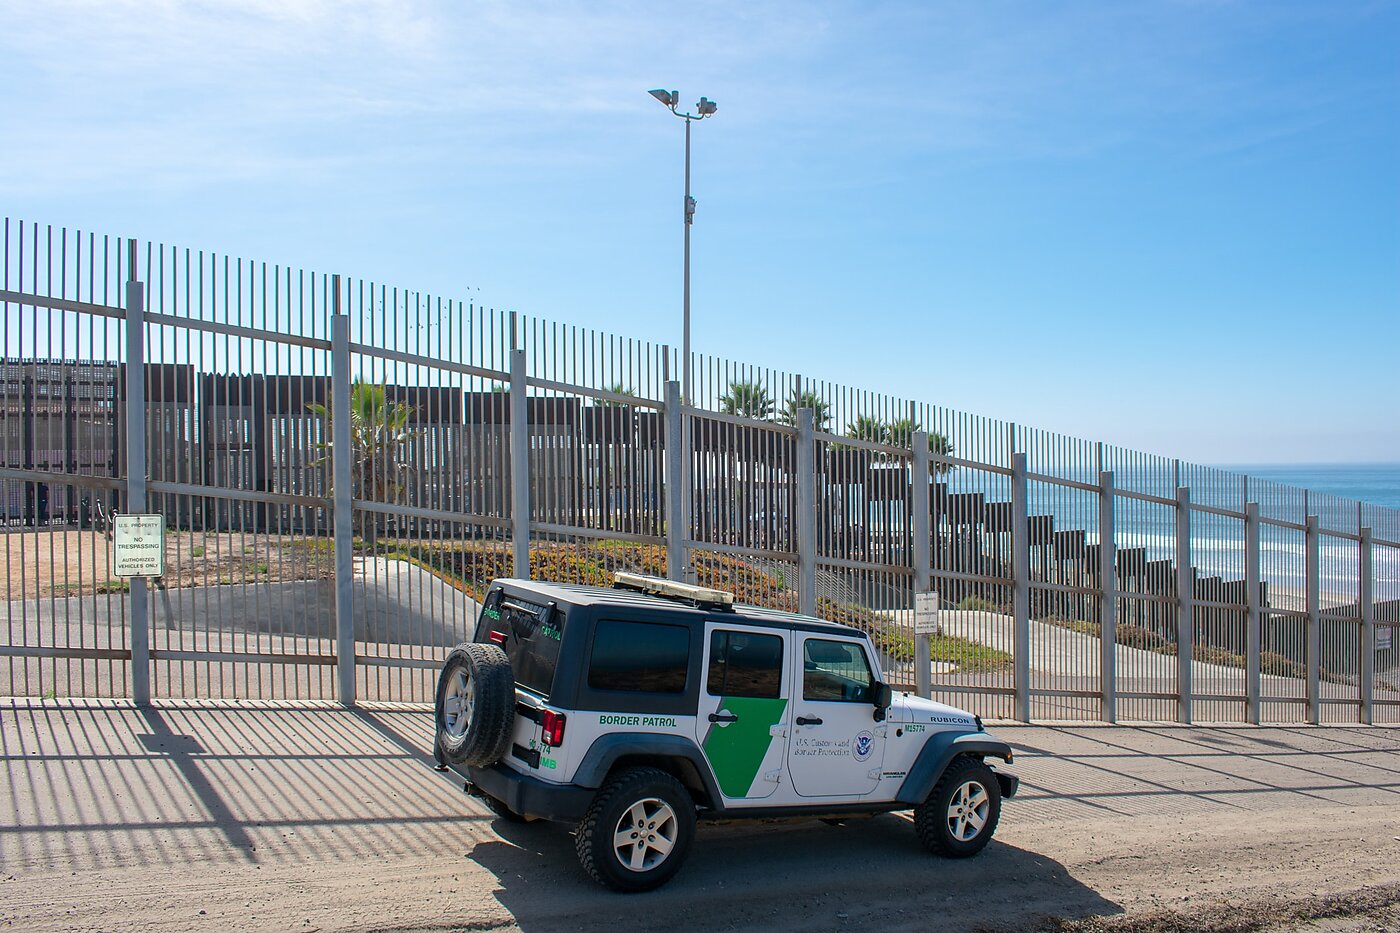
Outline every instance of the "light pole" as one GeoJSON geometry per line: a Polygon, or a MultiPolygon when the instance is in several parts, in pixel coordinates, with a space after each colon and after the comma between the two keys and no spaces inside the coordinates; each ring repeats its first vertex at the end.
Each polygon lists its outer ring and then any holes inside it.
{"type": "Polygon", "coordinates": [[[677,116],[685,120],[684,205],[683,336],[682,381],[682,399],[684,404],[690,404],[692,400],[691,369],[690,280],[690,232],[696,204],[690,193],[690,157],[691,123],[713,115],[717,109],[716,103],[702,96],[697,103],[695,113],[683,113],[677,110],[679,100],[678,91],[656,89],[648,92],[677,116]]]}

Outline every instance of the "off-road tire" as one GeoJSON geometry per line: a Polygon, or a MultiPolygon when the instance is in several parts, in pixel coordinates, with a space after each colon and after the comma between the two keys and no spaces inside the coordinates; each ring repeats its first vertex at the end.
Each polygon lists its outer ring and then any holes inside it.
{"type": "Polygon", "coordinates": [[[985,847],[992,837],[998,824],[1001,806],[1000,786],[994,773],[979,760],[966,756],[960,756],[950,763],[924,803],[915,808],[914,817],[916,831],[922,843],[930,852],[944,857],[963,858],[975,855],[985,847]],[[955,804],[955,797],[969,784],[980,788],[986,799],[973,796],[980,805],[975,808],[983,825],[970,837],[960,836],[953,831],[959,821],[949,811],[963,804],[962,800],[955,804]]]}
{"type": "Polygon", "coordinates": [[[496,816],[509,823],[524,823],[528,822],[527,818],[513,810],[504,802],[488,794],[482,793],[480,799],[487,808],[493,812],[496,816]]]}
{"type": "Polygon", "coordinates": [[[515,712],[515,694],[513,676],[508,656],[499,646],[477,643],[460,644],[450,652],[441,671],[436,691],[435,710],[436,731],[435,757],[446,763],[484,767],[493,764],[504,755],[512,736],[515,712]],[[449,694],[464,686],[471,691],[472,701],[466,722],[450,729],[445,704],[449,694]]]}
{"type": "MultiPolygon", "coordinates": [[[[653,767],[627,768],[611,777],[597,792],[576,832],[575,843],[580,864],[588,875],[601,885],[622,892],[638,892],[654,889],[665,883],[678,872],[686,858],[695,834],[696,819],[694,802],[689,793],[672,775],[653,767]],[[647,812],[654,803],[670,808],[663,826],[647,826],[643,831],[654,829],[669,831],[672,837],[668,853],[643,870],[635,870],[623,864],[614,843],[622,820],[637,808],[647,812]]],[[[648,845],[645,849],[647,860],[654,850],[648,845]]]]}

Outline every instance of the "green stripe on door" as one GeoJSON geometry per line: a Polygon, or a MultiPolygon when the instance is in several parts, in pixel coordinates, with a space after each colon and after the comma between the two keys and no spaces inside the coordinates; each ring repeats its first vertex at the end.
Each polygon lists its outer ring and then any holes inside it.
{"type": "Polygon", "coordinates": [[[787,698],[770,699],[766,698],[734,697],[723,699],[719,707],[737,716],[737,721],[724,726],[719,723],[712,723],[703,744],[704,751],[725,796],[736,798],[747,797],[773,740],[770,729],[782,720],[787,703],[787,698]]]}

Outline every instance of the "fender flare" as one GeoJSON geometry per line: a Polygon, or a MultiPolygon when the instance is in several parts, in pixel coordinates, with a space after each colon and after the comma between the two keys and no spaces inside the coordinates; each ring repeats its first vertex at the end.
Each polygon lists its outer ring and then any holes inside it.
{"type": "Polygon", "coordinates": [[[707,761],[699,748],[691,739],[677,735],[649,733],[612,733],[597,738],[581,760],[573,779],[574,784],[590,788],[600,787],[615,763],[624,756],[639,755],[654,757],[684,759],[694,767],[702,782],[715,810],[722,810],[724,800],[707,761]]]}
{"type": "Polygon", "coordinates": [[[901,786],[896,799],[905,804],[916,806],[924,802],[952,760],[960,755],[969,754],[979,757],[992,756],[1008,762],[1012,759],[1012,749],[1007,743],[992,737],[984,732],[965,733],[943,732],[934,734],[925,745],[901,786]]]}

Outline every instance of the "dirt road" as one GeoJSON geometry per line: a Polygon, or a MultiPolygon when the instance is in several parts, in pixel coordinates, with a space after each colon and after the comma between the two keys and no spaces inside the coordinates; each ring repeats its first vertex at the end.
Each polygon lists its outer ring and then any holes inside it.
{"type": "Polygon", "coordinates": [[[1007,806],[997,840],[976,860],[948,863],[923,854],[907,819],[894,814],[834,827],[817,823],[704,825],[687,867],[667,888],[644,896],[617,896],[592,886],[576,866],[571,837],[557,826],[503,824],[428,765],[430,717],[420,710],[261,709],[168,707],[142,712],[120,705],[79,707],[1,708],[0,928],[39,930],[256,929],[279,930],[764,930],[1287,929],[1400,929],[1400,729],[1008,727],[997,730],[1016,745],[1023,793],[1007,806]]]}

